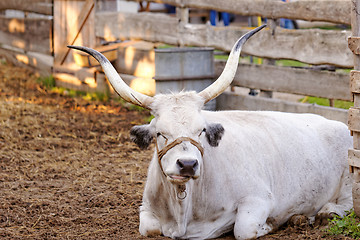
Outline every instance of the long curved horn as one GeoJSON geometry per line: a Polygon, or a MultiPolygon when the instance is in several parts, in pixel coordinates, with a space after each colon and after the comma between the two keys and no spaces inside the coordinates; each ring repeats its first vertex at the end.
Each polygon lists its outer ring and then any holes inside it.
{"type": "Polygon", "coordinates": [[[111,84],[117,94],[125,100],[136,105],[138,105],[148,109],[153,100],[152,97],[147,96],[131,89],[123,80],[117,72],[113,66],[107,58],[99,52],[93,49],[85,47],[79,46],[74,46],[70,45],[67,47],[74,49],[86,52],[95,58],[99,62],[102,67],[104,72],[111,84]]]}
{"type": "Polygon", "coordinates": [[[265,24],[251,31],[250,31],[244,35],[236,42],[231,51],[228,59],[224,69],[222,73],[217,80],[205,89],[198,94],[205,99],[205,103],[215,98],[225,91],[227,87],[231,84],[235,75],[238,65],[241,49],[243,45],[249,38],[262,29],[267,25],[265,24]]]}

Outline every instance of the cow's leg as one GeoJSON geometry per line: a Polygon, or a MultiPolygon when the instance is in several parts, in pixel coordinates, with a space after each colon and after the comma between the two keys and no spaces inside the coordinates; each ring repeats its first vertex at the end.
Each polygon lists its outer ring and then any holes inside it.
{"type": "Polygon", "coordinates": [[[332,218],[336,215],[341,216],[341,217],[345,215],[347,210],[348,211],[353,207],[352,194],[352,179],[349,173],[348,174],[348,169],[345,169],[341,179],[339,189],[336,193],[332,200],[323,206],[316,216],[315,225],[326,225],[328,222],[328,218],[332,218]]]}
{"type": "Polygon", "coordinates": [[[241,203],[241,204],[238,208],[234,229],[234,234],[236,239],[251,239],[259,237],[264,235],[272,231],[273,227],[266,222],[272,209],[272,204],[270,200],[265,200],[257,197],[255,198],[247,198],[245,202],[241,203]]]}
{"type": "Polygon", "coordinates": [[[149,237],[154,236],[160,235],[161,233],[161,228],[160,224],[158,220],[153,214],[152,212],[141,209],[144,207],[140,207],[140,222],[139,231],[141,235],[149,237]]]}
{"type": "Polygon", "coordinates": [[[318,213],[319,214],[335,214],[340,216],[344,216],[345,215],[345,211],[347,211],[351,209],[353,204],[352,197],[352,179],[349,173],[348,174],[348,169],[345,169],[340,181],[340,185],[338,190],[335,194],[335,195],[329,203],[325,204],[322,208],[318,213]]]}

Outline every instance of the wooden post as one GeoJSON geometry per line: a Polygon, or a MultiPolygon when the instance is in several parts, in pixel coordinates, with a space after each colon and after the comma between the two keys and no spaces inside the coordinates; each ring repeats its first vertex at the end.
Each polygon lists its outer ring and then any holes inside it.
{"type": "MultiPolygon", "coordinates": [[[[179,21],[178,26],[176,26],[180,29],[184,29],[186,24],[190,23],[189,22],[189,9],[187,8],[181,7],[177,7],[176,10],[176,16],[179,21]]],[[[181,39],[180,39],[179,43],[179,47],[184,47],[185,45],[181,39]]]]}
{"type": "MultiPolygon", "coordinates": [[[[259,97],[260,95],[260,97],[271,98],[273,97],[273,91],[261,90],[260,91],[259,97]]],[[[275,59],[265,59],[267,58],[263,59],[263,63],[261,64],[270,65],[275,65],[275,59]]]]}
{"type": "Polygon", "coordinates": [[[54,65],[61,65],[64,63],[70,63],[74,62],[73,58],[68,57],[68,51],[67,45],[75,44],[94,48],[96,43],[95,32],[95,19],[94,8],[95,0],[88,0],[84,1],[74,0],[54,0],[54,46],[55,54],[54,65]]]}
{"type": "Polygon", "coordinates": [[[360,72],[357,70],[360,70],[360,52],[358,51],[360,47],[360,17],[359,13],[360,7],[360,0],[351,0],[351,15],[352,37],[349,38],[349,48],[353,51],[354,55],[354,71],[351,72],[350,76],[350,80],[351,90],[353,94],[354,102],[354,107],[349,110],[349,114],[348,118],[349,128],[353,136],[354,140],[353,149],[349,149],[349,162],[350,170],[353,174],[354,179],[353,186],[353,200],[355,213],[360,217],[360,92],[358,87],[356,87],[360,85],[360,72]]]}
{"type": "Polygon", "coordinates": [[[54,12],[53,16],[54,28],[54,65],[52,71],[57,85],[60,86],[86,91],[98,90],[99,83],[97,75],[97,67],[83,68],[76,64],[72,52],[66,45],[75,45],[86,46],[94,49],[96,44],[95,29],[95,0],[54,0],[54,12]]]}

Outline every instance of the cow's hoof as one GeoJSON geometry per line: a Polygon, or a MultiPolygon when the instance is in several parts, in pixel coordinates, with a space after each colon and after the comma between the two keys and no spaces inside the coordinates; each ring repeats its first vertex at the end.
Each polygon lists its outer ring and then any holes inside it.
{"type": "Polygon", "coordinates": [[[151,237],[157,236],[161,235],[161,230],[160,225],[158,221],[154,219],[149,219],[143,218],[140,222],[139,231],[142,236],[151,237]]]}
{"type": "Polygon", "coordinates": [[[316,215],[314,225],[317,226],[324,226],[328,225],[329,221],[329,220],[333,219],[336,215],[335,213],[331,213],[321,212],[323,213],[319,213],[316,215]]]}
{"type": "Polygon", "coordinates": [[[159,236],[161,235],[161,231],[159,229],[156,229],[152,230],[148,230],[145,234],[144,236],[149,237],[154,237],[159,236]]]}
{"type": "Polygon", "coordinates": [[[308,217],[307,217],[303,215],[298,214],[294,215],[289,219],[288,224],[293,227],[298,226],[305,226],[309,224],[309,220],[308,217]]]}

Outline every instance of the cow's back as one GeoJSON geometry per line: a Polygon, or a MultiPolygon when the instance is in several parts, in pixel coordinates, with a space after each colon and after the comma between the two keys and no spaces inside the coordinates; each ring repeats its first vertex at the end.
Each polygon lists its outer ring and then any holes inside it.
{"type": "Polygon", "coordinates": [[[277,112],[269,112],[226,111],[222,112],[203,112],[208,122],[221,123],[226,129],[222,140],[217,148],[209,148],[209,159],[204,159],[209,180],[216,174],[224,175],[216,178],[219,186],[230,185],[222,189],[229,190],[223,196],[222,202],[229,198],[236,201],[244,196],[256,194],[273,199],[274,204],[271,218],[278,219],[277,223],[280,224],[287,220],[291,215],[300,213],[311,216],[317,213],[338,191],[341,178],[347,167],[347,149],[352,146],[352,140],[346,125],[336,121],[332,121],[316,115],[308,114],[293,114],[277,112]]]}

